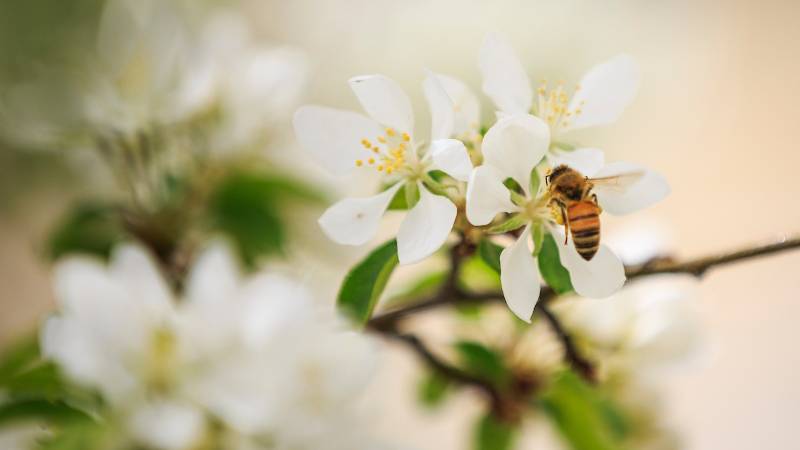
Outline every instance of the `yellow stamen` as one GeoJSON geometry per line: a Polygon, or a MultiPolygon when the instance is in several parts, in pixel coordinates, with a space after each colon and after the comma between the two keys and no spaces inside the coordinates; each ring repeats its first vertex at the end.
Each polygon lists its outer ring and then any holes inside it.
{"type": "Polygon", "coordinates": [[[386,138],[383,136],[379,136],[378,135],[377,140],[382,143],[386,143],[386,138]]]}
{"type": "Polygon", "coordinates": [[[356,166],[359,167],[363,165],[363,161],[359,159],[355,161],[356,166]]]}
{"type": "Polygon", "coordinates": [[[407,142],[410,141],[410,136],[409,134],[404,132],[402,135],[402,137],[403,141],[407,142]]]}
{"type": "Polygon", "coordinates": [[[371,158],[368,159],[368,162],[370,165],[375,163],[375,159],[371,157],[371,158]]]}
{"type": "Polygon", "coordinates": [[[392,128],[387,128],[386,130],[386,134],[391,137],[392,137],[396,135],[396,131],[392,128]]]}

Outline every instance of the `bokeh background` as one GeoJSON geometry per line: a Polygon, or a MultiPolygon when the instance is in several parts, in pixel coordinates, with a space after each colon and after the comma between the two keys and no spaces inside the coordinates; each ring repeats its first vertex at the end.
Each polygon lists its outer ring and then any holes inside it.
{"type": "MultiPolygon", "coordinates": [[[[800,3],[789,1],[642,1],[424,0],[262,1],[225,2],[225,7],[243,9],[259,36],[304,50],[312,66],[307,101],[348,108],[357,106],[345,82],[352,75],[380,72],[399,80],[424,112],[420,83],[426,68],[458,77],[480,92],[477,50],[487,31],[504,32],[522,57],[532,76],[577,81],[585,69],[622,51],[632,54],[642,67],[643,82],[637,99],[615,126],[584,132],[614,160],[633,160],[661,171],[670,181],[674,191],[666,201],[630,219],[608,221],[607,230],[654,227],[666,233],[675,256],[688,258],[800,232],[798,93],[800,89],[800,26],[800,3]]],[[[800,353],[796,320],[800,312],[800,251],[717,269],[705,277],[697,300],[706,332],[703,358],[692,366],[663,380],[667,421],[683,435],[686,449],[794,448],[800,407],[800,353]]],[[[81,192],[66,156],[27,151],[5,142],[0,149],[0,346],[36,325],[54,305],[41,244],[66,205],[81,192]]],[[[0,61],[5,62],[0,83],[18,82],[29,75],[21,61],[39,64],[46,71],[48,61],[80,60],[82,48],[93,45],[93,26],[103,1],[0,1],[0,61]]],[[[413,357],[398,347],[386,357],[372,394],[384,403],[379,421],[381,432],[423,450],[464,448],[469,437],[465,430],[478,410],[476,399],[466,392],[435,413],[421,411],[413,400],[417,370],[413,357]]],[[[527,431],[530,448],[548,440],[549,430],[536,428],[527,431]]],[[[335,293],[336,269],[324,276],[335,293]]],[[[423,324],[434,329],[439,323],[434,315],[423,324]]],[[[485,118],[492,111],[483,97],[485,118]]],[[[299,151],[289,142],[285,152],[299,151]]]]}

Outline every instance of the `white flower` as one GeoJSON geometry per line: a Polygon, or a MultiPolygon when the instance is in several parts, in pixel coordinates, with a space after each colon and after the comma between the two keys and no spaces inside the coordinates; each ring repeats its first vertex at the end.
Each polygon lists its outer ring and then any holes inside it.
{"type": "MultiPolygon", "coordinates": [[[[522,320],[529,321],[539,295],[540,283],[529,242],[531,231],[543,226],[548,227],[558,243],[564,241],[564,235],[552,225],[552,214],[548,206],[549,197],[540,183],[538,192],[531,192],[529,187],[531,174],[544,156],[549,146],[550,129],[539,119],[526,113],[503,117],[487,132],[483,142],[484,164],[474,169],[468,185],[466,214],[469,221],[476,226],[488,225],[497,214],[504,212],[518,215],[521,224],[528,224],[516,242],[502,251],[500,259],[502,288],[509,307],[522,320]],[[502,182],[511,177],[522,187],[523,193],[513,192],[502,182]]],[[[565,163],[591,177],[607,177],[645,170],[643,175],[631,183],[612,186],[597,185],[593,191],[597,194],[600,206],[612,214],[626,214],[646,207],[664,198],[669,191],[669,187],[660,175],[629,163],[614,163],[605,165],[602,152],[594,149],[582,149],[552,159],[557,163],[565,163]]],[[[590,297],[606,297],[621,287],[625,280],[624,267],[617,257],[605,245],[601,245],[596,255],[589,261],[584,260],[577,252],[571,239],[567,245],[558,245],[562,265],[569,271],[572,284],[578,294],[590,297]]]]}
{"type": "Polygon", "coordinates": [[[614,123],[634,97],[639,85],[639,70],[632,58],[626,55],[620,55],[589,70],[572,93],[565,89],[562,82],[551,88],[544,80],[534,92],[531,81],[512,47],[496,33],[491,33],[485,39],[480,52],[479,66],[483,76],[483,90],[491,98],[502,115],[532,114],[544,120],[550,128],[554,143],[567,136],[571,130],[614,123]]]}
{"type": "Polygon", "coordinates": [[[326,448],[352,448],[354,435],[345,431],[360,429],[353,405],[370,377],[374,363],[372,342],[365,336],[347,330],[343,322],[330,311],[315,308],[305,288],[290,280],[271,274],[243,277],[227,247],[215,245],[204,253],[191,271],[182,300],[174,297],[152,260],[138,247],[117,248],[108,267],[90,259],[74,258],[61,262],[56,269],[56,292],[61,312],[46,323],[41,338],[44,354],[58,363],[68,377],[78,383],[98,390],[113,412],[120,416],[132,441],[160,449],[186,449],[209,438],[207,416],[225,425],[221,438],[260,442],[267,436],[278,448],[321,448],[323,441],[331,444],[326,448]]]}
{"type": "Polygon", "coordinates": [[[430,107],[432,118],[431,142],[426,147],[415,140],[414,118],[409,98],[393,80],[381,75],[360,76],[350,80],[350,85],[368,116],[319,106],[304,106],[295,113],[294,124],[297,137],[303,147],[331,173],[345,175],[356,167],[373,167],[383,174],[392,187],[373,197],[344,199],[328,209],[319,220],[322,229],[335,242],[348,245],[361,245],[371,240],[377,232],[380,220],[396,193],[404,186],[407,192],[419,192],[419,200],[411,209],[400,226],[397,239],[400,264],[412,263],[427,257],[442,245],[451,231],[458,210],[452,201],[441,194],[445,188],[427,173],[438,168],[457,180],[466,181],[473,166],[463,142],[452,138],[454,123],[454,108],[452,102],[436,76],[430,74],[424,82],[424,92],[430,107]]]}
{"type": "Polygon", "coordinates": [[[568,329],[579,337],[595,355],[598,361],[602,361],[612,370],[636,371],[648,375],[660,370],[682,365],[697,355],[701,332],[698,314],[694,306],[697,282],[693,277],[685,275],[665,275],[635,282],[608,298],[596,299],[567,298],[554,304],[553,309],[568,329]]]}

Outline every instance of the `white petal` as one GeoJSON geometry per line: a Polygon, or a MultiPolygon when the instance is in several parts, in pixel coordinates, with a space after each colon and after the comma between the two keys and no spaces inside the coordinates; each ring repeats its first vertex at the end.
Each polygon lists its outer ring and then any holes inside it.
{"type": "Polygon", "coordinates": [[[620,55],[591,69],[583,78],[580,83],[580,89],[574,95],[569,107],[572,112],[578,107],[583,111],[573,119],[568,129],[573,129],[610,124],[617,120],[627,106],[633,99],[638,89],[640,78],[638,66],[629,55],[620,55]]]}
{"type": "Polygon", "coordinates": [[[372,239],[376,233],[381,219],[392,199],[403,183],[399,183],[379,194],[371,197],[361,198],[348,198],[340,201],[326,210],[318,221],[326,235],[335,242],[346,245],[361,245],[372,239]]]}
{"type": "Polygon", "coordinates": [[[442,85],[434,74],[430,73],[426,78],[423,84],[423,88],[425,96],[428,102],[432,118],[431,138],[432,140],[449,138],[453,133],[455,111],[453,102],[442,85]]]}
{"type": "Polygon", "coordinates": [[[112,255],[109,270],[110,275],[125,287],[129,295],[145,305],[153,312],[164,313],[172,309],[172,296],[171,291],[152,257],[143,248],[133,245],[123,245],[115,249],[112,255]]]}
{"type": "Polygon", "coordinates": [[[455,111],[455,118],[453,131],[453,135],[460,136],[472,132],[478,133],[480,129],[480,104],[476,95],[464,83],[457,79],[441,74],[436,74],[437,78],[453,102],[455,111]]]}
{"type": "Polygon", "coordinates": [[[311,154],[314,159],[333,174],[341,175],[347,173],[355,167],[355,160],[364,158],[366,153],[361,144],[361,140],[366,138],[372,140],[384,132],[378,123],[358,113],[319,106],[312,105],[302,107],[295,113],[293,123],[296,136],[302,147],[311,154]]]}
{"type": "Polygon", "coordinates": [[[200,441],[203,431],[203,415],[199,410],[190,405],[169,401],[161,401],[145,406],[134,413],[129,420],[130,431],[140,444],[145,444],[154,448],[166,450],[177,450],[189,448],[200,441]]]}
{"type": "Polygon", "coordinates": [[[505,212],[511,212],[519,209],[511,202],[509,189],[503,184],[503,174],[493,167],[488,165],[481,165],[473,170],[468,184],[466,198],[466,216],[470,223],[477,226],[482,226],[491,222],[498,213],[505,212]]]}
{"type": "Polygon", "coordinates": [[[611,185],[605,185],[597,184],[594,189],[601,207],[606,211],[615,215],[621,215],[631,213],[645,208],[665,198],[671,191],[668,183],[660,174],[635,164],[623,162],[615,162],[607,165],[592,176],[598,178],[638,172],[644,172],[643,176],[629,186],[616,187],[611,185]]]}
{"type": "Polygon", "coordinates": [[[455,179],[462,181],[467,181],[470,177],[473,167],[467,150],[463,142],[455,139],[439,139],[432,142],[429,150],[431,154],[435,167],[443,171],[455,179]]]}
{"type": "Polygon", "coordinates": [[[604,167],[604,154],[602,150],[595,148],[581,148],[573,151],[565,151],[551,152],[548,156],[548,160],[551,166],[555,167],[560,164],[564,164],[580,172],[586,176],[592,176],[602,168],[604,167]]]}
{"type": "Polygon", "coordinates": [[[567,245],[563,245],[563,234],[554,231],[554,237],[558,245],[561,263],[569,271],[572,286],[579,295],[592,298],[603,298],[612,294],[622,287],[626,278],[623,264],[607,246],[601,244],[599,250],[589,262],[585,260],[577,253],[571,238],[567,245]]]}
{"type": "Polygon", "coordinates": [[[500,170],[503,175],[514,178],[527,192],[531,170],[541,161],[550,146],[550,134],[549,127],[540,119],[528,114],[505,117],[499,121],[487,131],[482,144],[482,149],[485,164],[490,164],[500,170]]]}
{"type": "Polygon", "coordinates": [[[492,99],[499,110],[512,114],[528,114],[531,109],[533,95],[532,86],[523,66],[512,47],[501,37],[495,33],[490,33],[485,39],[481,48],[479,59],[479,67],[483,77],[483,91],[492,99]]]}
{"type": "Polygon", "coordinates": [[[452,228],[457,212],[455,205],[447,197],[431,194],[420,182],[419,186],[420,198],[418,202],[411,210],[402,222],[397,237],[399,264],[409,264],[422,260],[440,248],[447,238],[452,228]]]}
{"type": "Polygon", "coordinates": [[[538,272],[529,244],[530,227],[528,226],[516,242],[503,250],[500,255],[501,283],[504,296],[509,307],[515,315],[526,322],[530,322],[533,311],[539,297],[540,289],[540,284],[538,272]]]}
{"type": "Polygon", "coordinates": [[[350,85],[362,106],[369,116],[381,124],[395,129],[401,132],[407,132],[412,135],[414,121],[413,112],[409,98],[399,85],[394,80],[382,75],[367,75],[351,78],[349,81],[350,85]]]}
{"type": "Polygon", "coordinates": [[[193,266],[187,281],[186,289],[188,301],[196,304],[217,303],[229,303],[236,291],[240,281],[240,269],[236,258],[230,246],[220,241],[213,244],[204,250],[193,266]]]}

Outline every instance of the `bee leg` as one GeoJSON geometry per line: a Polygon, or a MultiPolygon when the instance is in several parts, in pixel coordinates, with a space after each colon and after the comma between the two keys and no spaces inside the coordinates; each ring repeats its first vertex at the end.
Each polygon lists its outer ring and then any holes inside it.
{"type": "Polygon", "coordinates": [[[565,239],[564,244],[565,245],[569,244],[568,243],[569,231],[569,222],[567,218],[566,209],[565,209],[562,204],[561,208],[561,215],[564,226],[565,239]]]}
{"type": "Polygon", "coordinates": [[[595,193],[592,193],[592,197],[594,204],[598,207],[599,211],[599,213],[602,213],[603,209],[602,208],[599,204],[597,196],[595,193]]]}

